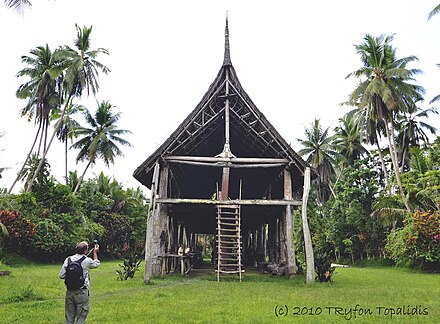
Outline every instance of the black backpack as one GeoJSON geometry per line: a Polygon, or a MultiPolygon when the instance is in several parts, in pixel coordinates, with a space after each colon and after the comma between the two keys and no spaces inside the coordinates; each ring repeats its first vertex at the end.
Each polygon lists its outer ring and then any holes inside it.
{"type": "Polygon", "coordinates": [[[66,284],[68,290],[75,290],[80,288],[84,286],[85,280],[83,269],[81,265],[81,264],[86,257],[84,256],[83,256],[78,260],[76,262],[72,261],[70,257],[68,259],[68,264],[66,268],[65,284],[66,284]]]}

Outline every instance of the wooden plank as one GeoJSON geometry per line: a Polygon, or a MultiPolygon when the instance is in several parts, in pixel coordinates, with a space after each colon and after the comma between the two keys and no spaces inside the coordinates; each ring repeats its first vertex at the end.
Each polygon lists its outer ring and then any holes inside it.
{"type": "Polygon", "coordinates": [[[286,164],[290,162],[288,159],[280,158],[249,158],[227,157],[215,157],[193,156],[174,156],[173,155],[164,157],[165,160],[183,161],[204,162],[223,162],[236,163],[247,164],[245,163],[252,164],[260,164],[281,163],[286,164]]]}
{"type": "Polygon", "coordinates": [[[273,168],[282,167],[286,165],[286,163],[282,163],[260,164],[231,164],[227,162],[206,162],[184,161],[168,159],[167,159],[168,164],[169,163],[177,163],[182,164],[199,166],[208,167],[223,167],[227,166],[231,168],[242,168],[240,169],[249,168],[273,168]]]}
{"type": "Polygon", "coordinates": [[[302,206],[302,202],[297,200],[273,200],[255,199],[233,200],[224,200],[198,199],[176,198],[157,198],[155,203],[168,204],[194,204],[217,205],[242,205],[279,206],[285,206],[289,205],[294,206],[302,206]]]}

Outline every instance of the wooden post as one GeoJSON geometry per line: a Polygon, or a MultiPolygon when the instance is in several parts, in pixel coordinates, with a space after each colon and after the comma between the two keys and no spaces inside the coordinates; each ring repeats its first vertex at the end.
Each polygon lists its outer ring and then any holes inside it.
{"type": "MultiPolygon", "coordinates": [[[[295,252],[293,241],[294,234],[293,221],[291,206],[287,204],[285,211],[285,219],[286,241],[286,254],[287,268],[286,275],[291,276],[296,275],[295,252]]],[[[289,170],[284,170],[284,198],[290,200],[292,199],[292,191],[291,176],[289,170]]]]}
{"type": "Polygon", "coordinates": [[[278,218],[275,218],[274,227],[274,232],[275,250],[275,263],[279,264],[280,262],[280,242],[279,227],[279,223],[278,218]]]}
{"type": "Polygon", "coordinates": [[[270,219],[268,231],[269,249],[269,262],[274,263],[276,263],[276,240],[275,233],[276,219],[270,219]]]}
{"type": "Polygon", "coordinates": [[[280,215],[279,220],[279,226],[280,246],[280,263],[285,263],[287,262],[286,257],[286,230],[284,212],[280,215]]]}
{"type": "MultiPolygon", "coordinates": [[[[156,244],[156,253],[152,261],[155,266],[153,268],[153,275],[158,275],[159,271],[162,267],[161,262],[163,262],[163,257],[162,259],[158,258],[159,255],[163,256],[165,254],[165,250],[167,243],[164,238],[169,235],[168,228],[168,208],[166,204],[158,204],[157,213],[158,211],[157,230],[155,233],[156,244]]],[[[169,169],[168,165],[164,165],[160,170],[160,173],[158,187],[158,198],[168,198],[168,189],[169,169]]]]}
{"type": "Polygon", "coordinates": [[[222,178],[221,195],[220,200],[228,200],[229,192],[229,175],[230,171],[229,167],[224,167],[223,170],[222,178]]]}
{"type": "Polygon", "coordinates": [[[308,197],[310,189],[310,169],[308,166],[305,170],[304,179],[303,201],[302,212],[302,218],[304,238],[305,249],[306,259],[306,283],[309,285],[315,283],[315,274],[314,257],[310,231],[309,228],[307,218],[307,205],[308,197]]]}
{"type": "Polygon", "coordinates": [[[266,224],[264,224],[260,227],[262,227],[261,232],[262,230],[262,245],[263,245],[262,249],[264,257],[263,262],[266,262],[267,250],[267,228],[266,224]]]}
{"type": "Polygon", "coordinates": [[[154,232],[154,225],[156,222],[157,215],[156,211],[157,207],[155,202],[157,193],[156,192],[156,185],[158,180],[160,167],[157,161],[154,168],[153,177],[151,191],[151,196],[150,203],[148,209],[148,217],[146,234],[145,249],[145,260],[144,283],[149,285],[151,277],[153,264],[152,263],[153,242],[154,232]]]}

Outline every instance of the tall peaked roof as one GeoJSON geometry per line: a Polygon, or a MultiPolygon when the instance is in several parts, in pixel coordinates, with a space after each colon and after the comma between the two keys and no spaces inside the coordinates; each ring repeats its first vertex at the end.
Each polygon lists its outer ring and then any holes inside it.
{"type": "MultiPolygon", "coordinates": [[[[280,135],[267,119],[258,109],[244,90],[240,83],[230,57],[229,32],[228,19],[226,19],[225,36],[224,61],[217,75],[200,102],[164,143],[135,170],[133,176],[144,185],[151,187],[152,175],[155,162],[169,156],[192,156],[213,157],[218,156],[225,148],[225,114],[226,110],[230,121],[227,127],[228,138],[233,156],[240,158],[282,158],[289,161],[288,167],[291,172],[294,190],[302,187],[303,171],[307,165],[303,160],[280,135]]],[[[180,197],[209,198],[215,190],[215,183],[221,179],[221,168],[185,165],[173,165],[171,169],[172,177],[176,183],[175,190],[180,197]]],[[[243,180],[243,198],[259,198],[268,195],[268,189],[286,165],[275,168],[257,168],[231,169],[231,186],[238,188],[241,180],[243,180]]]]}
{"type": "Polygon", "coordinates": [[[230,56],[230,52],[229,35],[228,18],[226,17],[225,36],[225,40],[224,57],[223,66],[227,66],[232,65],[230,56]]]}

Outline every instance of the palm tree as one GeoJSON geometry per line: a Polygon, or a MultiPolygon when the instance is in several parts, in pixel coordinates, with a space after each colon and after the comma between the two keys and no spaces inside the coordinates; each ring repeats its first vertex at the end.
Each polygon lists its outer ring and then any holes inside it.
{"type": "Polygon", "coordinates": [[[305,139],[298,139],[299,143],[304,147],[297,153],[303,156],[307,156],[306,161],[317,171],[318,177],[318,192],[321,201],[327,200],[329,195],[327,194],[325,189],[322,188],[323,185],[328,188],[333,196],[335,196],[333,189],[331,180],[335,172],[335,167],[337,164],[338,159],[342,158],[341,154],[338,152],[338,148],[333,141],[333,137],[329,136],[329,127],[323,131],[319,122],[319,119],[315,119],[310,128],[305,128],[305,139]]]}
{"type": "Polygon", "coordinates": [[[399,154],[401,170],[408,169],[410,156],[410,148],[415,147],[419,147],[422,141],[425,145],[429,142],[428,136],[425,132],[425,130],[430,132],[431,134],[435,134],[437,130],[436,128],[426,123],[419,120],[421,118],[428,118],[430,113],[438,114],[437,108],[422,109],[416,106],[415,102],[411,101],[407,112],[397,116],[397,132],[398,130],[397,142],[399,145],[399,154]]]}
{"type": "Polygon", "coordinates": [[[381,137],[382,133],[385,133],[383,123],[384,121],[376,120],[373,114],[373,116],[366,115],[367,113],[371,114],[371,110],[359,110],[357,107],[353,110],[346,114],[348,115],[352,115],[361,132],[362,141],[368,144],[376,146],[379,158],[381,165],[382,173],[383,171],[386,187],[390,192],[391,188],[388,178],[388,171],[385,162],[381,146],[380,147],[381,137]]]}
{"type": "Polygon", "coordinates": [[[76,170],[74,171],[69,171],[69,173],[67,181],[67,185],[73,193],[73,191],[77,185],[79,180],[78,176],[78,172],[76,170]]]}
{"type": "Polygon", "coordinates": [[[37,153],[38,155],[42,148],[44,152],[47,147],[47,133],[50,122],[50,116],[54,109],[58,109],[60,103],[62,72],[61,62],[55,58],[54,54],[47,44],[44,46],[39,46],[35,49],[30,50],[30,56],[22,56],[22,62],[28,66],[17,73],[17,77],[29,77],[30,80],[20,85],[15,95],[19,98],[27,100],[27,104],[21,111],[21,116],[27,116],[28,120],[35,119],[35,122],[38,126],[34,141],[22,167],[8,192],[11,192],[31,155],[34,150],[36,144],[39,138],[37,153]]]}
{"type": "Polygon", "coordinates": [[[76,113],[85,109],[82,105],[70,105],[66,110],[63,120],[59,118],[59,111],[56,111],[51,118],[58,119],[54,129],[58,129],[58,132],[56,134],[57,138],[65,145],[65,180],[68,185],[68,139],[73,139],[73,134],[72,130],[80,125],[71,117],[76,113]],[[58,126],[58,123],[61,123],[61,126],[58,126]]]}
{"type": "MultiPolygon", "coordinates": [[[[88,96],[91,91],[95,96],[99,88],[97,80],[100,71],[106,74],[111,71],[106,66],[96,60],[98,54],[110,54],[105,48],[99,48],[96,50],[90,50],[90,35],[93,27],[85,27],[81,28],[75,24],[77,31],[77,37],[74,42],[76,49],[65,46],[57,50],[55,56],[62,61],[65,69],[65,75],[63,81],[63,86],[65,99],[64,104],[64,108],[61,113],[60,118],[62,120],[68,107],[71,105],[71,100],[75,97],[81,97],[83,89],[87,89],[88,96]]],[[[53,133],[46,149],[43,154],[42,161],[44,160],[47,153],[55,136],[58,132],[58,128],[62,126],[59,122],[53,133]]],[[[34,180],[42,166],[42,162],[40,162],[33,179],[27,188],[30,192],[34,180]]]]}
{"type": "Polygon", "coordinates": [[[349,74],[347,77],[355,77],[361,79],[360,83],[354,91],[350,94],[348,103],[362,110],[366,110],[365,116],[372,119],[375,123],[383,122],[385,131],[389,144],[390,154],[396,179],[405,206],[409,211],[409,206],[403,189],[400,177],[397,155],[397,150],[394,138],[395,131],[394,128],[395,116],[400,111],[404,111],[406,106],[406,101],[422,96],[423,88],[414,85],[407,82],[413,80],[413,76],[421,72],[420,70],[412,69],[407,69],[405,65],[418,59],[414,56],[409,56],[402,59],[396,59],[395,49],[391,45],[394,36],[383,36],[375,37],[367,34],[364,38],[364,42],[359,45],[355,45],[357,52],[361,57],[363,67],[349,74]]]}
{"type": "Polygon", "coordinates": [[[339,126],[335,127],[334,143],[339,149],[339,153],[346,158],[342,161],[348,165],[353,165],[354,161],[359,159],[369,151],[365,148],[362,143],[362,125],[358,123],[356,116],[353,114],[348,113],[343,117],[339,119],[339,126]]]}
{"type": "Polygon", "coordinates": [[[120,113],[113,114],[111,111],[113,107],[108,101],[99,102],[97,110],[93,117],[87,109],[84,110],[84,115],[86,122],[91,128],[79,127],[74,130],[75,135],[81,138],[70,147],[81,150],[76,159],[77,161],[88,161],[87,165],[76,186],[74,192],[77,192],[87,170],[90,166],[95,163],[98,158],[102,159],[107,167],[114,162],[115,156],[123,156],[122,152],[116,144],[120,144],[126,146],[132,146],[129,142],[119,136],[131,132],[127,130],[116,129],[116,124],[120,117],[120,113]]]}

